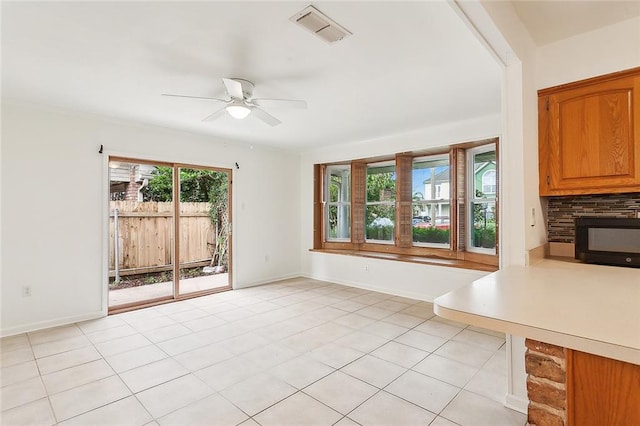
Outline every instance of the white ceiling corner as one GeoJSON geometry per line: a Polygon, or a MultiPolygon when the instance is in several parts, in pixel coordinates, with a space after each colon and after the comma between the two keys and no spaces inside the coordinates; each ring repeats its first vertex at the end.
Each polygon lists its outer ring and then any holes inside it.
{"type": "Polygon", "coordinates": [[[545,1],[535,0],[511,0],[516,12],[537,45],[541,46],[567,38],[640,16],[640,1],[636,0],[552,0],[545,1]]]}

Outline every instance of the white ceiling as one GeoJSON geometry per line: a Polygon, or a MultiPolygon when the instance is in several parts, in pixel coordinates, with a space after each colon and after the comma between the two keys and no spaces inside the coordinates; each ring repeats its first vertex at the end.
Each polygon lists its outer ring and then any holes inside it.
{"type": "MultiPolygon", "coordinates": [[[[216,136],[224,139],[296,149],[368,139],[500,112],[500,68],[463,23],[446,0],[402,2],[352,1],[313,2],[320,10],[352,32],[353,36],[330,46],[289,21],[290,17],[311,3],[306,1],[160,2],[2,2],[2,96],[22,100],[216,136]],[[200,120],[221,106],[217,102],[161,97],[164,92],[211,97],[225,97],[221,77],[240,77],[256,83],[255,97],[305,99],[308,110],[267,109],[284,123],[273,128],[251,117],[238,121],[228,116],[207,124],[200,120]]],[[[640,15],[640,1],[520,1],[513,2],[519,16],[539,45],[640,15]]]]}
{"type": "Polygon", "coordinates": [[[324,13],[352,32],[353,36],[331,46],[289,21],[290,17],[307,6],[309,2],[103,2],[2,2],[2,95],[6,97],[212,135],[231,140],[298,149],[367,139],[500,112],[500,71],[494,59],[482,47],[446,1],[410,2],[322,2],[314,4],[324,13]],[[273,128],[252,117],[239,121],[228,116],[208,124],[200,120],[221,106],[209,101],[161,97],[164,92],[211,97],[225,97],[221,77],[239,77],[255,82],[254,97],[305,99],[309,105],[307,110],[268,109],[284,123],[273,128]]]}

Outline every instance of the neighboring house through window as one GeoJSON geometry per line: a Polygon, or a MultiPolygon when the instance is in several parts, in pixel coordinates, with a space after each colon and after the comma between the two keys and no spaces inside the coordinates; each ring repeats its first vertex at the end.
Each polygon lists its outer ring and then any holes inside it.
{"type": "Polygon", "coordinates": [[[496,236],[497,225],[496,220],[496,205],[495,201],[497,189],[496,178],[496,151],[493,145],[477,147],[469,150],[467,154],[467,169],[475,174],[468,187],[468,204],[469,208],[468,221],[472,225],[472,232],[468,232],[468,250],[477,252],[495,254],[496,236]]]}
{"type": "Polygon", "coordinates": [[[413,162],[412,179],[414,186],[422,182],[424,196],[420,198],[414,197],[413,238],[414,245],[420,246],[443,247],[448,248],[450,244],[450,203],[451,195],[449,178],[450,170],[450,154],[442,154],[415,158],[413,162]]]}
{"type": "Polygon", "coordinates": [[[110,197],[111,201],[123,200],[130,201],[137,201],[142,202],[143,198],[142,189],[147,186],[150,179],[152,179],[154,171],[157,167],[147,164],[132,164],[121,162],[113,162],[109,165],[110,181],[110,197]]]}
{"type": "Polygon", "coordinates": [[[496,194],[496,172],[494,168],[493,170],[489,170],[485,171],[482,175],[482,192],[485,194],[496,194]]]}

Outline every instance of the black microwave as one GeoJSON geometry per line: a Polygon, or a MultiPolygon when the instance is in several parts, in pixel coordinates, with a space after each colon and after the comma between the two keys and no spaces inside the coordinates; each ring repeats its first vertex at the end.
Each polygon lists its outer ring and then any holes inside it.
{"type": "Polygon", "coordinates": [[[588,263],[635,267],[640,267],[640,218],[585,217],[575,219],[575,258],[588,263]]]}

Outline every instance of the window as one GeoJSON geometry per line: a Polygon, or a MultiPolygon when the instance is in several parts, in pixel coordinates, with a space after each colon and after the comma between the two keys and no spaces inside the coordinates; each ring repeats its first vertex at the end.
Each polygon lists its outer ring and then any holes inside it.
{"type": "Polygon", "coordinates": [[[448,154],[441,155],[420,157],[414,158],[412,170],[412,224],[413,244],[419,246],[444,247],[450,247],[450,210],[451,204],[450,181],[450,163],[448,154]]]}
{"type": "Polygon", "coordinates": [[[366,229],[365,241],[393,242],[394,238],[394,234],[396,217],[395,209],[396,193],[396,183],[395,166],[394,162],[385,162],[368,164],[366,171],[366,199],[365,216],[366,229]]]}
{"type": "Polygon", "coordinates": [[[471,226],[468,235],[468,251],[474,251],[495,254],[496,240],[496,205],[495,201],[496,193],[496,148],[492,145],[473,148],[468,151],[467,176],[469,176],[468,194],[469,206],[469,216],[468,221],[471,226]]]}
{"type": "Polygon", "coordinates": [[[498,214],[496,202],[499,193],[497,162],[497,139],[493,139],[415,152],[403,153],[372,159],[355,159],[349,164],[315,164],[314,215],[314,249],[350,254],[365,252],[369,255],[383,252],[386,259],[400,256],[402,260],[416,261],[487,270],[491,270],[499,264],[497,254],[498,214]]]}
{"type": "Polygon", "coordinates": [[[326,168],[326,177],[325,188],[329,188],[326,192],[326,207],[325,211],[326,237],[327,241],[348,241],[350,238],[350,165],[333,165],[326,168]]]}

